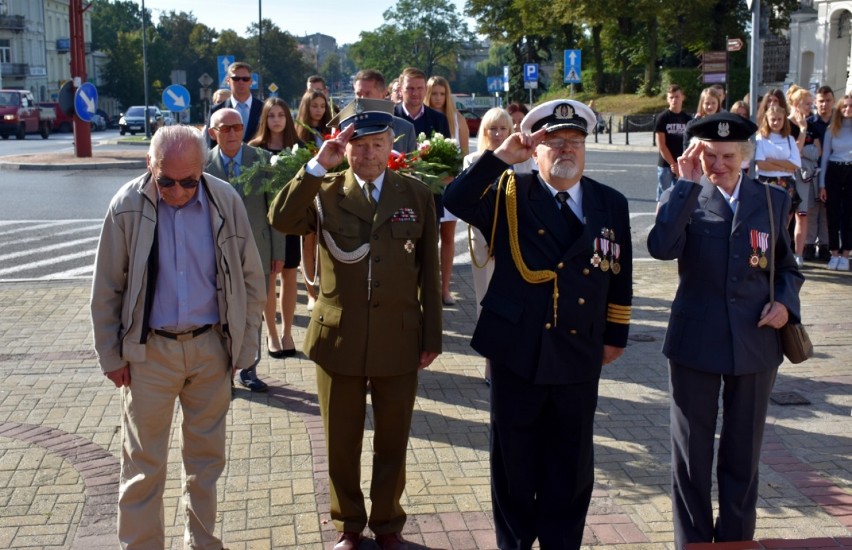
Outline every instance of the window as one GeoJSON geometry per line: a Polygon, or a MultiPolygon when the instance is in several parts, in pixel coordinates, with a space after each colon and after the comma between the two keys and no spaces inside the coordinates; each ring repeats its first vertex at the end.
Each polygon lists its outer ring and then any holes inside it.
{"type": "Polygon", "coordinates": [[[8,39],[0,39],[0,63],[11,63],[11,41],[8,39]]]}

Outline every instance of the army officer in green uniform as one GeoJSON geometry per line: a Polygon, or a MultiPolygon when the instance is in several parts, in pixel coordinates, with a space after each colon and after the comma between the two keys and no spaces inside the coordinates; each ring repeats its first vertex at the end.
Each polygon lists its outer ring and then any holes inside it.
{"type": "Polygon", "coordinates": [[[311,315],[303,350],[317,365],[317,385],[328,450],[332,519],[339,533],[334,550],[356,549],[365,526],[369,526],[382,550],[406,547],[400,533],[407,518],[399,502],[405,485],[406,448],[417,387],[418,370],[429,366],[441,351],[441,301],[436,216],[431,191],[421,182],[386,169],[393,142],[393,103],[384,100],[356,99],[338,115],[340,134],[324,143],[319,152],[281,191],[270,208],[269,219],[274,228],[286,234],[319,234],[321,279],[319,299],[311,315]],[[375,421],[374,456],[370,496],[372,506],[368,517],[360,484],[360,461],[369,381],[375,421]],[[342,172],[329,172],[346,158],[350,168],[342,172]]]}

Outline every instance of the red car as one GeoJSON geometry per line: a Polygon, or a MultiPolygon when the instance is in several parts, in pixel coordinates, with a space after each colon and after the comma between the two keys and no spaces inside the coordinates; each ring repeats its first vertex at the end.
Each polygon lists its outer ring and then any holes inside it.
{"type": "Polygon", "coordinates": [[[470,133],[470,137],[473,138],[477,136],[478,132],[481,122],[481,117],[472,111],[468,110],[459,110],[459,113],[464,117],[468,127],[470,133]]]}

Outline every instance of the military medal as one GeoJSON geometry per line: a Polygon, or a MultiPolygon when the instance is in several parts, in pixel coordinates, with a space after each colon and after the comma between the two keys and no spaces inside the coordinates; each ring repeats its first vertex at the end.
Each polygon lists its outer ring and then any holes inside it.
{"type": "Polygon", "coordinates": [[[604,272],[608,271],[610,267],[610,262],[608,258],[609,255],[610,243],[606,238],[602,239],[600,244],[601,246],[603,257],[600,264],[600,269],[604,272]]]}
{"type": "Polygon", "coordinates": [[[593,255],[591,259],[590,258],[590,263],[595,267],[599,267],[601,262],[601,258],[599,254],[600,247],[599,243],[601,239],[597,238],[594,241],[593,255]]]}
{"type": "Polygon", "coordinates": [[[413,242],[410,239],[405,242],[404,247],[404,248],[407,253],[411,253],[413,252],[415,247],[413,242]]]}
{"type": "Polygon", "coordinates": [[[616,243],[612,243],[613,255],[613,260],[611,266],[612,273],[616,275],[620,273],[621,269],[620,263],[617,261],[620,257],[620,245],[616,243]]]}
{"type": "Polygon", "coordinates": [[[768,265],[768,260],[766,254],[768,250],[768,239],[769,235],[766,233],[760,233],[759,238],[761,249],[762,254],[759,260],[758,264],[761,269],[765,269],[768,265]]]}
{"type": "Polygon", "coordinates": [[[759,267],[760,258],[758,254],[759,242],[758,231],[753,229],[750,232],[750,238],[752,250],[752,253],[749,258],[749,265],[754,268],[759,267]]]}

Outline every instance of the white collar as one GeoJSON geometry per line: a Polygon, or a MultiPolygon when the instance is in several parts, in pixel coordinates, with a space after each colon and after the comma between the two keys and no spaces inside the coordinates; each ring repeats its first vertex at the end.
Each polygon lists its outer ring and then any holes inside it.
{"type": "MultiPolygon", "coordinates": [[[[373,182],[374,185],[379,193],[381,193],[383,182],[385,175],[384,170],[373,182]]],[[[353,172],[353,174],[356,180],[363,191],[364,187],[366,184],[366,180],[365,180],[353,172]]]]}

